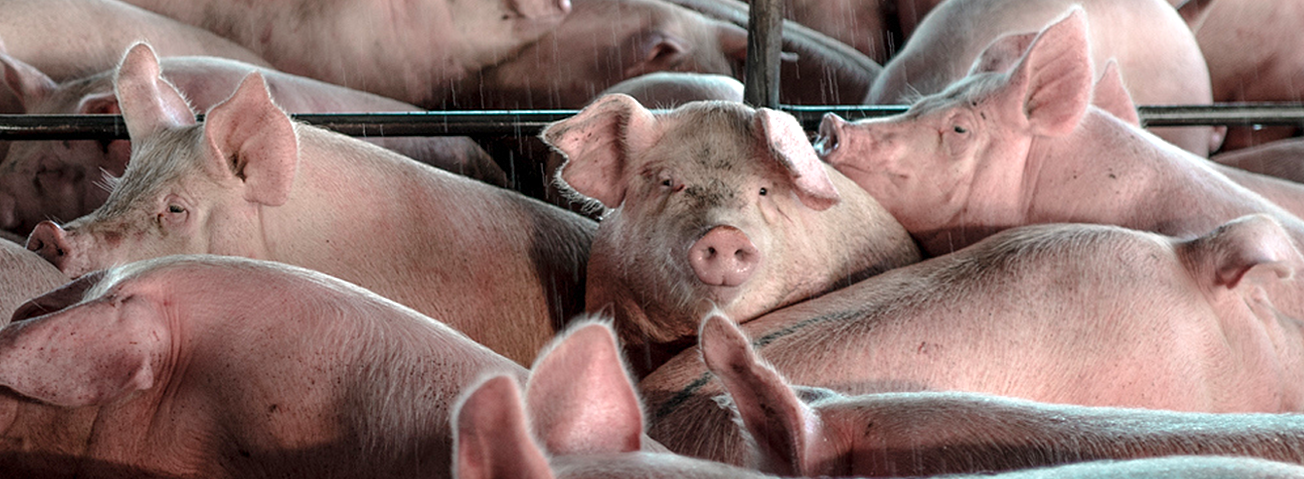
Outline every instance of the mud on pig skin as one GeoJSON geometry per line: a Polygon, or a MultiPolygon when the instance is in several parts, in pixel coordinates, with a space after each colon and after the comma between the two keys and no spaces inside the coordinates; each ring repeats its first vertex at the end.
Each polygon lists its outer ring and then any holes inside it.
{"type": "Polygon", "coordinates": [[[891,477],[1002,471],[1102,459],[1124,459],[1186,454],[1236,455],[1299,463],[1304,460],[1304,416],[1289,414],[1211,414],[1057,405],[972,393],[940,392],[888,393],[846,396],[828,390],[794,389],[785,378],[757,356],[749,340],[731,320],[719,315],[705,319],[700,337],[703,362],[728,391],[729,405],[744,427],[749,447],[748,465],[773,474],[804,477],[851,476],[891,477]]]}
{"type": "MultiPolygon", "coordinates": [[[[128,140],[14,141],[0,166],[0,209],[0,227],[26,235],[41,220],[69,221],[93,211],[108,197],[104,174],[121,176],[131,154],[128,140]]],[[[157,63],[167,81],[178,89],[191,107],[203,112],[228,98],[248,72],[258,71],[263,75],[278,106],[290,113],[421,111],[418,107],[380,96],[230,60],[213,57],[171,57],[158,60],[148,44],[138,44],[126,55],[136,61],[157,63]]],[[[0,54],[0,64],[11,87],[22,85],[22,101],[28,114],[119,114],[119,108],[112,88],[116,69],[57,84],[40,71],[12,57],[0,54]]],[[[422,162],[497,185],[507,184],[501,168],[473,141],[464,137],[407,138],[403,137],[361,138],[422,162]]]]}
{"type": "MultiPolygon", "coordinates": [[[[1304,337],[1300,321],[1279,311],[1268,287],[1285,281],[1304,267],[1304,259],[1280,226],[1271,217],[1253,215],[1231,222],[1196,239],[1176,239],[1114,226],[1079,224],[1034,225],[1005,231],[959,252],[899,268],[741,324],[761,355],[794,384],[828,388],[850,395],[906,391],[965,391],[1084,406],[1140,407],[1209,412],[1298,412],[1304,404],[1304,337]]],[[[739,464],[745,455],[739,437],[722,440],[733,425],[710,398],[724,391],[705,371],[697,351],[690,348],[640,382],[651,415],[649,435],[678,453],[739,464]]]]}
{"type": "MultiPolygon", "coordinates": [[[[1092,21],[1085,37],[1091,45],[1090,56],[1097,68],[1113,57],[1120,63],[1127,87],[1138,103],[1168,105],[1207,104],[1213,101],[1208,70],[1190,28],[1171,6],[1162,0],[1099,0],[1077,1],[1053,0],[955,0],[942,3],[925,17],[903,50],[884,66],[884,71],[876,80],[867,101],[872,104],[907,102],[938,93],[965,77],[971,66],[985,64],[985,54],[996,49],[1009,49],[1018,55],[1038,32],[1071,10],[1083,13],[1092,21]]],[[[1155,133],[1176,145],[1205,157],[1222,142],[1220,131],[1211,127],[1156,128],[1155,133]]],[[[995,72],[1005,65],[985,65],[995,72]]]]}
{"type": "Polygon", "coordinates": [[[277,0],[247,3],[224,0],[127,0],[132,4],[208,30],[257,52],[279,70],[386,96],[428,108],[439,109],[445,91],[467,76],[519,54],[520,50],[556,28],[571,10],[570,0],[277,0]]]}
{"type": "Polygon", "coordinates": [[[702,478],[770,477],[731,466],[670,454],[643,434],[643,410],[612,331],[605,323],[576,320],[570,330],[559,335],[534,364],[522,399],[517,382],[510,376],[490,377],[471,389],[458,403],[454,426],[457,436],[455,477],[460,479],[501,478],[702,478]]]}
{"type": "Polygon", "coordinates": [[[526,370],[435,320],[355,286],[317,272],[278,263],[219,256],[175,256],[134,263],[87,276],[21,308],[0,335],[0,407],[5,427],[0,463],[6,472],[27,477],[448,477],[453,439],[448,423],[455,397],[478,377],[489,372],[524,381],[526,370]]]}
{"type": "Polygon", "coordinates": [[[71,278],[115,264],[172,254],[203,253],[234,255],[283,262],[311,268],[354,283],[444,322],[507,357],[526,364],[555,331],[580,309],[588,244],[597,226],[591,221],[527,197],[424,165],[365,142],[293,122],[271,102],[259,73],[249,75],[230,99],[210,110],[203,125],[197,125],[184,101],[148,62],[126,63],[118,76],[117,95],[133,144],[132,159],[104,206],[62,228],[50,222],[39,223],[27,243],[71,278]]]}
{"type": "Polygon", "coordinates": [[[918,251],[903,229],[863,191],[817,159],[798,122],[785,113],[726,102],[692,102],[670,112],[650,112],[628,96],[616,94],[604,97],[571,118],[549,125],[541,137],[568,158],[558,176],[570,189],[606,209],[593,242],[585,301],[589,312],[613,311],[616,328],[639,377],[694,341],[699,317],[714,304],[740,321],[891,268],[918,261],[918,251]]]}

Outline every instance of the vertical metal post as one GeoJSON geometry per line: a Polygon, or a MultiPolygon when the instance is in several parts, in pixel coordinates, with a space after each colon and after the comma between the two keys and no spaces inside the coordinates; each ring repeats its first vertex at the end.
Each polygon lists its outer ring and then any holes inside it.
{"type": "Polygon", "coordinates": [[[748,28],[748,46],[746,60],[744,88],[744,101],[755,107],[779,108],[779,80],[782,40],[782,7],[781,0],[751,0],[748,28]]]}

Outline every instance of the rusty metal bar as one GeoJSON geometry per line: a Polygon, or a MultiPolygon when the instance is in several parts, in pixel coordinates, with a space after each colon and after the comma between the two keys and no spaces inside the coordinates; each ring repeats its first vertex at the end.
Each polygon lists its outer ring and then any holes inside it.
{"type": "MultiPolygon", "coordinates": [[[[448,111],[401,113],[313,114],[291,115],[297,120],[354,136],[535,136],[545,124],[572,116],[576,110],[542,110],[538,111],[448,111]]],[[[1148,126],[1226,125],[1233,126],[1262,125],[1304,125],[1304,103],[1259,103],[1255,104],[1224,104],[1193,106],[1140,106],[1139,111],[1142,123],[1148,126]]],[[[126,127],[119,115],[0,115],[0,140],[127,139],[126,127]]],[[[781,106],[783,110],[793,114],[808,130],[815,130],[825,112],[833,112],[849,120],[892,115],[906,111],[906,106],[781,106]]]]}
{"type": "Polygon", "coordinates": [[[755,107],[779,108],[779,84],[780,62],[782,44],[783,14],[780,0],[751,0],[748,27],[748,43],[744,83],[744,102],[755,107]]]}

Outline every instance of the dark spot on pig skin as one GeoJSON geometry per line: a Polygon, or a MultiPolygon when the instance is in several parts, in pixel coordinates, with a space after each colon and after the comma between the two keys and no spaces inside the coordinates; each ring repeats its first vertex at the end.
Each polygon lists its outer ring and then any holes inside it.
{"type": "Polygon", "coordinates": [[[1112,173],[1108,174],[1108,175],[1110,179],[1117,179],[1116,175],[1112,173]]]}
{"type": "Polygon", "coordinates": [[[251,457],[251,453],[242,449],[236,451],[243,457],[247,458],[251,457]]]}
{"type": "Polygon", "coordinates": [[[871,421],[872,422],[867,422],[862,433],[864,437],[865,436],[869,436],[871,434],[871,430],[874,425],[875,424],[871,421]]]}
{"type": "Polygon", "coordinates": [[[279,405],[275,404],[273,404],[269,406],[268,411],[270,413],[274,413],[278,411],[279,407],[279,405]]]}

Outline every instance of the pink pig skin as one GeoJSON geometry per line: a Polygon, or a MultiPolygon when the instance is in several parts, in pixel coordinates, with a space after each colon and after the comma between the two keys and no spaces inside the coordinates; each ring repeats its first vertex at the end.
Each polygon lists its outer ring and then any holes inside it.
{"type": "MultiPolygon", "coordinates": [[[[0,164],[0,182],[4,192],[14,198],[14,211],[0,222],[0,227],[26,235],[41,220],[69,221],[91,212],[108,198],[108,190],[99,185],[106,181],[103,175],[121,176],[130,156],[130,144],[127,140],[107,142],[84,140],[80,141],[51,141],[13,142],[9,153],[0,164]]],[[[202,112],[227,99],[248,73],[258,71],[263,75],[278,106],[291,113],[421,111],[418,107],[372,94],[234,61],[211,57],[169,57],[158,61],[165,78],[182,93],[192,108],[202,112]]],[[[0,61],[10,86],[21,91],[26,114],[116,114],[120,111],[113,90],[113,81],[116,68],[57,85],[40,71],[14,58],[0,54],[0,61]]],[[[408,138],[404,137],[362,137],[366,140],[428,164],[498,185],[506,184],[505,174],[476,143],[465,137],[408,138]]]]}
{"type": "Polygon", "coordinates": [[[257,54],[205,30],[181,23],[140,8],[113,0],[0,0],[0,35],[8,54],[32,65],[56,81],[65,81],[113,68],[125,50],[138,41],[148,41],[158,45],[160,56],[204,55],[227,58],[265,67],[270,65],[257,54]]]}
{"type": "MultiPolygon", "coordinates": [[[[1081,8],[1092,22],[1086,37],[1090,44],[1090,57],[1098,68],[1111,58],[1119,61],[1128,89],[1139,104],[1176,105],[1210,103],[1212,99],[1209,72],[1193,34],[1181,16],[1163,0],[1094,0],[1078,1],[1056,0],[957,0],[945,2],[931,11],[899,54],[884,66],[883,74],[876,79],[867,102],[874,105],[907,102],[943,91],[951,84],[964,78],[974,64],[983,62],[984,51],[991,45],[1008,44],[1016,53],[1022,51],[1027,39],[1072,8],[1081,8]]],[[[1157,135],[1193,153],[1206,157],[1222,141],[1211,127],[1156,128],[1157,135]]]]}
{"type": "Polygon", "coordinates": [[[477,341],[517,361],[527,363],[564,322],[579,311],[588,245],[596,226],[591,221],[515,193],[435,169],[361,141],[292,122],[271,101],[259,73],[250,74],[230,99],[210,110],[203,125],[195,125],[189,109],[149,61],[135,62],[130,54],[118,76],[117,94],[133,143],[132,159],[104,206],[62,228],[50,222],[39,223],[27,243],[71,278],[115,264],[172,254],[201,253],[233,255],[284,262],[318,270],[356,284],[443,321],[477,341]]]}
{"type": "Polygon", "coordinates": [[[526,370],[442,324],[360,288],[316,272],[282,264],[219,256],[175,256],[135,263],[90,276],[54,293],[44,305],[21,308],[12,324],[0,331],[0,383],[7,387],[0,399],[4,443],[0,464],[7,473],[29,477],[448,477],[453,437],[448,425],[454,398],[482,374],[502,374],[524,381],[526,370]],[[70,307],[39,317],[30,316],[64,306],[70,307]]]}
{"type": "MultiPolygon", "coordinates": [[[[1217,154],[1211,158],[1215,162],[1241,170],[1256,173],[1286,180],[1292,183],[1304,183],[1304,156],[1304,139],[1295,138],[1269,142],[1240,150],[1217,154]]],[[[1299,216],[1298,210],[1293,210],[1299,216]]]]}
{"type": "MultiPolygon", "coordinates": [[[[1278,310],[1272,288],[1304,267],[1304,259],[1275,220],[1260,214],[1233,221],[1196,239],[1181,240],[1113,226],[1078,224],[1036,225],[1004,231],[966,249],[895,270],[741,324],[758,351],[794,384],[827,388],[849,395],[910,391],[960,391],[992,394],[1050,403],[1210,412],[1287,412],[1304,408],[1304,338],[1300,321],[1278,310]]],[[[650,416],[649,435],[677,453],[740,464],[746,455],[740,438],[727,436],[733,425],[711,399],[724,391],[705,371],[697,351],[690,348],[640,382],[650,416]]]]}
{"type": "Polygon", "coordinates": [[[1185,454],[1238,455],[1299,463],[1304,460],[1304,419],[1289,414],[1208,414],[1056,405],[971,393],[892,393],[844,396],[828,391],[803,391],[809,402],[804,402],[780,374],[756,356],[749,341],[736,324],[721,315],[706,318],[700,335],[703,360],[713,375],[725,385],[734,410],[744,427],[752,454],[749,464],[778,475],[807,477],[848,476],[894,477],[1011,470],[1099,459],[1123,459],[1185,454]]]}
{"type": "Polygon", "coordinates": [[[695,340],[698,318],[714,305],[742,321],[870,275],[918,260],[916,248],[901,228],[863,191],[817,159],[797,121],[785,113],[726,102],[692,102],[669,112],[652,113],[627,95],[605,96],[573,117],[550,125],[541,137],[568,158],[558,175],[569,188],[606,209],[592,247],[586,305],[590,312],[610,311],[637,376],[642,376],[695,340]]]}
{"type": "MultiPolygon", "coordinates": [[[[1304,28],[1304,3],[1291,0],[1214,0],[1194,34],[1209,68],[1214,102],[1297,102],[1304,98],[1304,53],[1292,39],[1304,28]]],[[[1230,127],[1223,148],[1224,152],[1299,135],[1299,128],[1286,126],[1267,126],[1260,129],[1245,127],[1230,127]]]]}
{"type": "Polygon", "coordinates": [[[470,390],[458,403],[454,426],[457,434],[455,477],[460,479],[559,478],[573,479],[624,478],[756,478],[768,476],[722,464],[670,454],[643,434],[643,415],[639,399],[623,361],[612,330],[603,323],[577,321],[571,330],[558,336],[533,366],[523,398],[512,376],[491,377],[470,390]]]}
{"type": "Polygon", "coordinates": [[[233,2],[226,0],[130,0],[126,2],[219,34],[261,55],[278,70],[370,92],[429,108],[437,108],[444,91],[473,73],[518,55],[522,48],[555,29],[570,11],[570,0],[275,0],[252,2],[233,2]]]}
{"type": "Polygon", "coordinates": [[[443,108],[580,108],[592,101],[600,92],[622,81],[645,74],[663,71],[739,75],[746,53],[746,30],[663,0],[573,0],[573,10],[562,23],[535,42],[525,46],[519,54],[469,76],[449,90],[443,108]]]}

